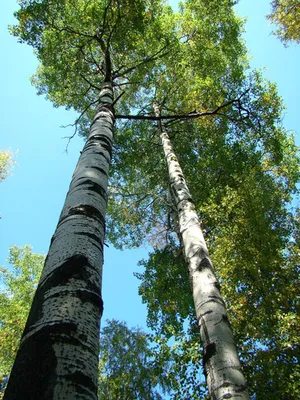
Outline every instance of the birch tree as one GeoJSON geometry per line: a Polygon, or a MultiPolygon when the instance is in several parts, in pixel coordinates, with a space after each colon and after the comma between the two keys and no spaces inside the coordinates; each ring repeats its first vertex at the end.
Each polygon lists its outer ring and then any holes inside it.
{"type": "MultiPolygon", "coordinates": [[[[190,190],[196,203],[196,211],[207,215],[209,229],[213,229],[214,217],[221,225],[223,234],[230,217],[230,198],[232,191],[236,190],[249,171],[248,167],[256,164],[261,157],[271,169],[274,180],[288,175],[282,169],[284,151],[281,146],[284,133],[273,125],[280,113],[280,106],[271,85],[266,89],[257,74],[253,86],[245,76],[245,50],[240,40],[241,22],[232,13],[232,2],[224,0],[206,3],[189,1],[182,7],[181,16],[176,19],[176,26],[169,10],[162,14],[158,3],[151,2],[143,9],[144,2],[136,3],[133,12],[128,2],[89,2],[79,1],[50,3],[21,1],[21,10],[18,15],[20,23],[14,32],[24,41],[34,46],[43,64],[32,82],[57,105],[72,107],[81,113],[75,124],[75,130],[86,136],[88,124],[93,120],[103,82],[105,91],[115,88],[118,111],[115,117],[119,119],[168,120],[167,129],[172,126],[172,139],[187,176],[199,175],[199,181],[190,179],[190,190]],[[153,99],[162,105],[162,115],[159,119],[151,111],[153,99]],[[216,218],[214,211],[226,209],[225,218],[216,218]],[[126,92],[120,99],[121,91],[125,86],[126,92]],[[219,168],[218,161],[222,161],[224,168],[219,168]],[[190,122],[197,118],[202,122],[190,122]],[[111,64],[111,75],[107,70],[111,64]],[[104,22],[99,29],[99,21],[104,22]]],[[[169,211],[164,195],[168,184],[164,161],[158,152],[152,150],[160,146],[153,131],[144,121],[135,125],[131,122],[119,122],[114,155],[112,166],[111,193],[115,199],[109,211],[109,239],[120,245],[136,245],[142,241],[145,233],[149,235],[164,227],[169,211]]],[[[291,146],[290,164],[295,172],[286,179],[286,193],[292,190],[297,173],[294,167],[294,154],[291,146]]],[[[113,124],[112,95],[106,116],[110,116],[109,126],[113,124]]],[[[93,181],[93,188],[102,181],[104,168],[101,163],[100,177],[93,181]]],[[[104,153],[108,150],[111,142],[104,139],[104,153]]],[[[93,370],[93,396],[95,396],[95,375],[93,370]]],[[[270,227],[274,220],[268,217],[266,226],[270,227]]],[[[96,176],[97,164],[89,175],[96,176]]],[[[88,244],[96,237],[89,233],[88,244]]],[[[231,246],[232,252],[238,252],[238,246],[231,246]]],[[[234,282],[233,291],[242,284],[234,282]]],[[[247,195],[246,190],[241,197],[245,201],[247,195]]],[[[77,177],[75,183],[85,182],[77,177]]],[[[251,236],[250,245],[257,239],[251,236]]],[[[85,258],[90,250],[84,249],[85,258]]],[[[74,336],[70,330],[66,337],[74,336]]],[[[91,157],[83,157],[88,163],[91,157]]],[[[103,228],[103,212],[100,226],[103,228]]],[[[101,245],[98,254],[102,257],[101,245]]],[[[87,225],[84,219],[81,227],[87,225]]],[[[99,237],[103,238],[103,230],[99,237]]]]}
{"type": "MultiPolygon", "coordinates": [[[[227,302],[251,389],[251,393],[261,397],[278,395],[293,396],[297,385],[297,361],[292,355],[298,347],[292,328],[287,331],[287,325],[282,321],[293,321],[292,326],[296,323],[295,302],[292,294],[296,287],[294,255],[287,261],[287,249],[294,246],[290,241],[296,226],[294,211],[290,207],[291,196],[297,192],[296,183],[299,178],[297,151],[293,139],[281,127],[283,106],[274,84],[264,81],[259,73],[255,72],[247,78],[232,79],[232,75],[220,75],[220,82],[216,70],[210,71],[214,79],[210,80],[196,62],[206,60],[201,52],[201,42],[194,33],[192,44],[188,42],[182,69],[178,61],[179,77],[170,74],[165,81],[169,82],[172,75],[172,88],[164,84],[164,71],[157,72],[156,99],[164,111],[161,120],[167,121],[166,126],[190,185],[197,212],[200,216],[206,237],[211,249],[218,276],[224,287],[222,293],[227,302]],[[287,349],[277,329],[283,323],[282,328],[293,343],[291,350],[287,349]],[[281,385],[273,379],[278,374],[286,381],[289,375],[288,369],[295,371],[289,385],[281,385]],[[262,377],[262,371],[271,370],[267,384],[262,377]],[[286,292],[281,285],[285,282],[290,282],[291,291],[286,292]],[[267,320],[262,317],[271,311],[274,316],[267,320]],[[268,282],[274,282],[273,291],[268,290],[268,282]],[[280,304],[280,299],[288,304],[287,309],[280,304]],[[193,117],[195,122],[183,122],[193,117]],[[215,81],[221,85],[213,86],[215,81]]],[[[121,162],[131,165],[136,160],[141,149],[150,156],[144,158],[134,167],[145,177],[144,181],[130,180],[131,170],[125,170],[124,184],[116,186],[110,216],[114,229],[112,237],[117,245],[124,245],[124,232],[133,246],[145,233],[153,244],[153,236],[159,237],[155,244],[163,248],[167,246],[160,260],[158,250],[143,264],[152,268],[139,276],[143,279],[140,291],[149,306],[148,320],[153,328],[161,327],[165,335],[173,336],[181,332],[184,316],[193,321],[189,295],[183,293],[189,288],[184,283],[185,271],[173,266],[177,264],[172,251],[167,249],[170,245],[168,216],[170,212],[167,199],[168,178],[164,172],[164,161],[159,155],[160,144],[156,134],[156,128],[151,128],[147,122],[157,119],[151,113],[151,100],[143,115],[132,116],[132,123],[127,125],[128,135],[122,136],[117,167],[121,170],[121,162]],[[133,151],[121,153],[127,145],[133,151]],[[117,214],[122,215],[119,226],[117,214]],[[122,233],[118,237],[119,227],[122,233]]],[[[188,16],[185,23],[192,32],[197,31],[188,16]]],[[[205,36],[199,27],[202,40],[212,34],[205,36]]],[[[229,41],[234,48],[231,36],[229,41]]]]}
{"type": "MultiPolygon", "coordinates": [[[[219,286],[208,252],[195,208],[182,171],[166,131],[160,122],[159,130],[164,153],[168,168],[171,195],[177,212],[178,222],[178,228],[189,273],[189,278],[194,301],[197,319],[200,330],[201,341],[203,348],[203,361],[209,392],[214,399],[239,397],[243,399],[249,398],[244,377],[242,373],[235,343],[223,300],[220,294],[219,286]]],[[[160,113],[158,105],[154,105],[155,115],[159,117],[160,113]]]]}
{"type": "MultiPolygon", "coordinates": [[[[162,398],[160,394],[169,392],[174,385],[174,381],[168,377],[168,364],[172,363],[171,358],[165,359],[163,363],[157,362],[155,344],[150,335],[137,328],[130,329],[124,322],[114,320],[106,322],[101,332],[101,339],[99,369],[100,382],[98,398],[114,399],[121,398],[157,400],[162,398]]],[[[44,256],[33,253],[30,246],[19,247],[14,245],[9,249],[8,266],[0,267],[0,280],[1,284],[0,301],[0,399],[3,399],[3,395],[19,344],[26,321],[43,266],[44,256]]]]}
{"type": "MultiPolygon", "coordinates": [[[[81,398],[97,399],[97,389],[100,318],[103,310],[101,288],[108,175],[112,152],[114,113],[113,81],[117,79],[122,82],[124,76],[134,77],[137,69],[140,74],[146,64],[155,61],[166,47],[150,52],[156,47],[155,36],[163,37],[160,27],[159,2],[139,2],[132,7],[129,2],[98,2],[72,1],[67,3],[60,1],[53,3],[46,1],[20,1],[20,9],[16,14],[20,24],[13,31],[23,41],[34,47],[41,62],[41,67],[35,80],[39,82],[42,92],[47,91],[51,99],[58,105],[72,106],[76,110],[81,109],[83,117],[88,110],[94,113],[86,142],[80,156],[50,247],[22,338],[20,346],[5,394],[5,399],[23,398],[28,399],[72,399],[80,394],[81,398]],[[89,101],[90,94],[96,92],[97,100],[89,101]],[[144,51],[150,37],[151,42],[144,51]],[[142,43],[136,48],[137,40],[142,43]],[[95,77],[92,83],[89,76],[95,77]]],[[[80,116],[75,127],[81,122],[80,116]]]]}

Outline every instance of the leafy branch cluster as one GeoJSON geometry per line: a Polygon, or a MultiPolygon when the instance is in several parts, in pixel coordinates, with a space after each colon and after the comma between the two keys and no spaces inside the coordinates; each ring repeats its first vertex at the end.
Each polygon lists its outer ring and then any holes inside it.
{"type": "Polygon", "coordinates": [[[299,179],[299,160],[293,138],[281,125],[283,105],[275,84],[266,81],[258,70],[249,73],[246,50],[241,39],[242,22],[234,13],[231,0],[205,2],[186,0],[177,14],[159,1],[83,1],[20,0],[20,9],[16,14],[19,24],[12,30],[21,40],[33,46],[41,63],[33,81],[40,94],[44,94],[56,105],[74,109],[80,114],[74,124],[76,133],[87,136],[99,102],[99,95],[103,82],[109,82],[115,91],[116,127],[113,158],[110,171],[110,198],[107,221],[107,240],[119,248],[138,246],[148,240],[154,247],[149,259],[142,262],[145,271],[136,275],[141,280],[140,293],[148,308],[148,322],[160,339],[160,357],[172,356],[174,360],[181,360],[174,376],[181,376],[182,384],[174,388],[174,398],[188,398],[203,395],[203,386],[196,377],[200,369],[200,358],[195,331],[196,325],[184,258],[182,254],[182,232],[178,231],[179,215],[172,198],[171,187],[160,140],[162,126],[169,137],[188,184],[193,206],[199,217],[228,309],[251,394],[256,398],[295,398],[299,395],[297,357],[299,341],[295,334],[297,319],[296,289],[299,284],[297,274],[299,250],[297,240],[299,235],[298,212],[291,207],[291,202],[297,191],[296,184],[299,179]],[[159,116],[155,112],[155,105],[160,109],[159,116]],[[174,346],[169,345],[172,340],[177,340],[174,346]]]}

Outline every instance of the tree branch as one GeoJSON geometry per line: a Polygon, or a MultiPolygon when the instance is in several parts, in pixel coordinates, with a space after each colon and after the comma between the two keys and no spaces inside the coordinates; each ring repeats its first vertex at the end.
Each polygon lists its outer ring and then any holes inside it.
{"type": "Polygon", "coordinates": [[[107,46],[106,46],[102,37],[97,34],[95,34],[94,37],[100,45],[100,46],[105,58],[105,75],[104,82],[111,82],[112,78],[112,66],[109,48],[108,44],[107,46]]]}
{"type": "Polygon", "coordinates": [[[81,78],[93,88],[99,91],[101,90],[101,88],[91,83],[84,75],[80,73],[81,78]]]}
{"type": "Polygon", "coordinates": [[[69,124],[67,125],[61,126],[61,128],[74,127],[75,127],[75,129],[74,133],[70,136],[63,137],[63,139],[68,139],[68,142],[66,148],[66,152],[67,152],[70,141],[74,138],[77,133],[78,129],[78,124],[79,122],[86,112],[90,107],[98,102],[99,102],[98,98],[97,100],[92,102],[87,106],[85,108],[78,117],[73,124],[69,124]]]}
{"type": "Polygon", "coordinates": [[[169,45],[169,43],[168,43],[150,57],[147,57],[143,60],[131,67],[129,67],[122,72],[119,72],[126,66],[121,66],[118,70],[113,72],[113,80],[117,78],[122,77],[126,75],[134,70],[141,65],[145,64],[149,62],[157,60],[160,57],[162,57],[169,53],[171,51],[170,49],[164,53],[162,54],[161,54],[169,45]]]}
{"type": "Polygon", "coordinates": [[[197,118],[204,116],[215,115],[222,109],[232,104],[237,103],[240,105],[240,99],[251,89],[248,89],[240,95],[237,99],[233,99],[215,108],[215,110],[211,111],[199,112],[195,110],[186,114],[163,115],[158,116],[148,115],[116,115],[116,119],[120,119],[143,120],[150,120],[154,121],[171,120],[181,120],[197,118]]]}

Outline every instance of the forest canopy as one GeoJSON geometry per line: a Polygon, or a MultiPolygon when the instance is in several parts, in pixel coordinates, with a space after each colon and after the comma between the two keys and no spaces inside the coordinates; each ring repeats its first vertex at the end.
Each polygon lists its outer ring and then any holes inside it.
{"type": "MultiPolygon", "coordinates": [[[[39,94],[43,94],[56,105],[79,112],[73,128],[87,140],[73,178],[66,202],[46,262],[36,301],[39,308],[49,290],[58,290],[48,284],[61,281],[52,278],[53,271],[68,266],[70,259],[68,244],[72,244],[74,266],[87,265],[88,275],[77,272],[74,279],[90,291],[98,292],[101,275],[97,266],[102,263],[104,239],[118,248],[135,247],[148,242],[154,247],[148,259],[141,261],[144,271],[136,274],[141,281],[140,293],[148,308],[148,323],[160,340],[162,353],[181,360],[175,373],[183,378],[190,370],[191,386],[177,388],[180,398],[203,395],[203,384],[196,380],[202,357],[211,397],[221,387],[225,390],[227,379],[219,385],[213,380],[219,350],[215,348],[222,340],[214,337],[217,328],[208,329],[209,324],[223,326],[223,342],[234,343],[225,337],[233,329],[241,363],[252,398],[298,398],[298,368],[299,339],[295,333],[298,320],[296,290],[298,286],[299,218],[295,203],[299,178],[299,160],[293,136],[281,126],[284,106],[275,84],[266,80],[260,71],[250,70],[242,35],[243,21],[235,15],[232,1],[185,1],[177,13],[159,1],[111,1],[22,1],[16,15],[19,23],[11,31],[22,41],[33,46],[41,64],[32,80],[39,94]],[[229,313],[198,310],[210,300],[229,313]],[[204,300],[206,277],[213,292],[204,300]],[[199,349],[199,327],[204,350],[202,356],[199,349]],[[105,222],[104,217],[107,197],[109,201],[105,222]],[[70,220],[74,226],[65,228],[70,220]],[[178,347],[169,345],[174,340],[178,347]],[[204,280],[198,277],[205,272],[204,280]]],[[[62,278],[65,296],[72,279],[66,273],[62,278]]],[[[246,386],[241,379],[236,387],[246,393],[246,386]]],[[[95,308],[96,300],[90,296],[88,302],[95,308]]],[[[37,322],[32,322],[26,329],[29,333],[37,322]]],[[[81,299],[76,281],[76,296],[81,299]]],[[[97,306],[99,316],[104,306],[97,306]]],[[[240,371],[239,365],[233,363],[235,370],[240,371]]]]}

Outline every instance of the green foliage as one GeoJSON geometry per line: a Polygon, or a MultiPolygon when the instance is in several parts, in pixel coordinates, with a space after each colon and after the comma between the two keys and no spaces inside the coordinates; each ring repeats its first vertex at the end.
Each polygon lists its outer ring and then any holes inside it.
{"type": "MultiPolygon", "coordinates": [[[[252,395],[258,399],[279,397],[296,399],[299,395],[297,357],[299,350],[299,341],[296,336],[297,313],[296,290],[298,286],[299,251],[298,244],[299,236],[297,214],[290,205],[293,195],[297,193],[296,184],[299,180],[299,160],[293,138],[280,127],[280,115],[283,107],[274,85],[264,81],[256,72],[242,90],[249,86],[250,90],[244,95],[242,109],[227,107],[229,122],[219,116],[199,118],[196,122],[181,123],[168,129],[182,166],[198,212],[201,217],[204,232],[222,289],[222,295],[226,302],[252,395]],[[276,381],[275,376],[280,376],[280,382],[276,381]]],[[[145,272],[137,275],[141,280],[140,293],[148,308],[148,324],[160,334],[175,338],[184,332],[184,322],[187,317],[192,328],[195,324],[193,306],[183,262],[179,255],[179,250],[170,239],[164,248],[155,250],[148,260],[142,262],[145,272]]],[[[192,362],[192,353],[181,366],[183,371],[189,367],[196,374],[200,366],[192,362]]],[[[196,344],[199,338],[191,335],[188,340],[196,344]]],[[[171,212],[165,201],[165,213],[171,212]]],[[[157,170],[156,154],[152,153],[157,170]]],[[[151,170],[149,158],[147,168],[151,170]]],[[[169,229],[176,229],[171,225],[169,229]]]]}
{"type": "MultiPolygon", "coordinates": [[[[182,252],[173,246],[170,245],[161,250],[157,250],[150,254],[148,260],[141,260],[140,265],[145,267],[145,273],[136,273],[135,276],[142,281],[139,289],[139,293],[148,307],[148,326],[152,329],[169,337],[183,332],[183,324],[186,318],[193,316],[194,312],[192,298],[190,291],[187,270],[186,270],[182,252]]],[[[192,317],[191,322],[194,322],[194,317],[192,317]]]]}
{"type": "MultiPolygon", "coordinates": [[[[248,73],[245,47],[241,41],[242,23],[234,14],[231,1],[186,1],[176,16],[158,2],[142,1],[133,3],[128,1],[28,1],[20,1],[21,8],[17,15],[20,24],[13,31],[21,40],[33,45],[42,64],[32,82],[57,105],[71,107],[82,113],[77,122],[80,132],[85,134],[95,109],[100,84],[106,78],[107,60],[105,50],[109,49],[112,65],[111,78],[118,95],[124,88],[125,94],[117,104],[117,113],[152,116],[153,100],[161,105],[162,115],[182,115],[165,124],[181,164],[199,215],[230,315],[253,398],[299,398],[298,376],[295,355],[300,346],[296,335],[297,305],[295,301],[299,260],[299,227],[297,217],[290,205],[299,177],[299,160],[293,139],[281,126],[283,106],[275,85],[264,80],[259,72],[248,73]],[[202,117],[187,120],[186,115],[194,111],[202,117]]],[[[195,341],[194,313],[183,260],[174,235],[175,228],[167,195],[169,183],[156,125],[146,120],[138,122],[118,121],[111,174],[107,237],[116,247],[137,246],[147,240],[154,244],[155,250],[147,261],[142,261],[145,271],[137,276],[142,280],[140,292],[148,307],[148,324],[158,332],[161,364],[172,357],[175,361],[168,369],[169,378],[174,382],[174,398],[189,399],[194,395],[203,396],[203,389],[196,379],[199,369],[199,348],[195,341]],[[184,322],[188,317],[190,326],[187,333],[184,322]],[[175,346],[169,345],[173,337],[175,346]]],[[[101,375],[104,389],[111,376],[113,389],[118,391],[123,378],[116,368],[116,358],[112,359],[111,369],[101,375]]],[[[115,348],[110,351],[119,358],[122,349],[115,348]]],[[[132,379],[131,363],[128,359],[128,377],[132,379]]],[[[110,364],[105,354],[102,369],[110,364]]],[[[129,385],[121,390],[136,390],[129,385]]]]}
{"type": "Polygon", "coordinates": [[[198,350],[199,345],[189,339],[184,334],[176,336],[177,342],[170,343],[165,335],[155,337],[142,331],[138,328],[129,329],[124,322],[112,320],[101,330],[101,344],[99,370],[99,399],[113,400],[118,399],[138,400],[149,399],[162,399],[166,396],[173,400],[185,400],[202,398],[205,391],[202,380],[198,378],[201,373],[200,362],[201,357],[198,350]],[[191,360],[194,366],[190,366],[191,360]],[[198,365],[197,370],[194,365],[198,365]]]}
{"type": "Polygon", "coordinates": [[[14,163],[11,152],[10,151],[6,151],[0,150],[0,182],[4,180],[10,172],[10,170],[14,164],[14,163]]]}
{"type": "Polygon", "coordinates": [[[171,41],[175,40],[173,29],[171,8],[162,6],[160,1],[139,0],[133,3],[126,0],[113,1],[109,0],[97,1],[72,0],[67,2],[61,1],[54,2],[42,1],[20,1],[20,10],[15,13],[19,23],[11,30],[22,41],[34,47],[41,64],[36,74],[32,79],[40,94],[45,94],[57,107],[62,105],[68,108],[72,108],[83,114],[76,123],[77,127],[82,134],[86,134],[91,119],[94,114],[101,84],[106,78],[113,81],[117,94],[121,93],[121,87],[126,87],[126,92],[121,101],[127,105],[135,103],[135,94],[142,86],[148,72],[167,49],[171,41]],[[110,56],[112,65],[108,65],[107,52],[110,56]]]}
{"type": "MultiPolygon", "coordinates": [[[[188,347],[183,341],[180,345],[169,346],[164,338],[157,339],[138,328],[130,330],[125,323],[113,320],[107,322],[101,333],[99,371],[99,399],[146,399],[160,400],[167,393],[172,396],[179,393],[183,394],[185,383],[182,373],[179,384],[179,373],[185,364],[179,362],[179,357],[183,359],[189,354],[183,351],[184,345],[188,351],[188,347]]],[[[44,261],[44,256],[32,253],[30,246],[18,247],[13,245],[10,249],[9,263],[10,267],[1,267],[0,274],[1,283],[3,287],[0,294],[0,384],[5,385],[5,378],[8,377],[15,357],[44,261]]],[[[186,384],[190,386],[191,376],[186,384]]],[[[185,399],[181,396],[172,398],[185,399]]],[[[0,389],[0,399],[2,394],[0,389]]]]}
{"type": "Polygon", "coordinates": [[[272,11],[268,18],[273,24],[277,25],[277,29],[274,33],[282,40],[285,45],[292,42],[300,43],[300,5],[298,0],[273,0],[271,3],[272,11]]]}
{"type": "Polygon", "coordinates": [[[0,382],[9,375],[19,344],[21,337],[28,315],[35,290],[38,283],[44,260],[44,256],[33,253],[30,246],[19,247],[13,245],[10,249],[10,254],[8,259],[9,267],[1,267],[0,272],[1,291],[0,294],[0,382]]]}
{"type": "Polygon", "coordinates": [[[161,366],[156,362],[154,349],[151,345],[152,341],[150,335],[137,328],[133,329],[129,329],[125,323],[114,320],[107,321],[107,325],[102,329],[101,336],[99,392],[99,399],[103,399],[157,400],[162,399],[162,396],[171,386],[166,378],[166,372],[162,372],[167,364],[166,360],[162,361],[161,366]]]}

